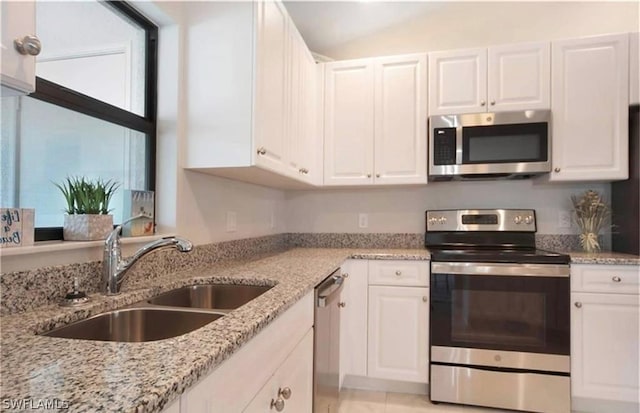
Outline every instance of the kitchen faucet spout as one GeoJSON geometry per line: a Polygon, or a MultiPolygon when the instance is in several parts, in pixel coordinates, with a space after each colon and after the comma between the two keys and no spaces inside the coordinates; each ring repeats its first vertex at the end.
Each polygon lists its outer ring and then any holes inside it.
{"type": "MultiPolygon", "coordinates": [[[[191,242],[183,238],[172,236],[159,239],[151,242],[145,245],[135,252],[133,256],[127,259],[122,259],[120,233],[123,225],[119,225],[110,233],[105,242],[103,258],[102,279],[103,283],[102,287],[105,294],[110,295],[114,295],[119,294],[121,285],[128,273],[128,271],[139,259],[148,254],[159,249],[174,248],[181,252],[187,252],[191,251],[193,247],[191,242]]],[[[138,218],[142,216],[136,216],[130,220],[138,218]]]]}

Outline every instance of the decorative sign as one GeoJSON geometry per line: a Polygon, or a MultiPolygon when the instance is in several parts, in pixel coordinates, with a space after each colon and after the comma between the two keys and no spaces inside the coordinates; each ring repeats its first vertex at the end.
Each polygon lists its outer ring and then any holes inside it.
{"type": "Polygon", "coordinates": [[[124,225],[122,231],[123,236],[133,237],[138,236],[154,235],[154,191],[130,190],[124,190],[124,200],[123,219],[125,220],[129,217],[133,217],[142,215],[145,217],[136,219],[124,225]]]}
{"type": "Polygon", "coordinates": [[[33,245],[34,241],[34,209],[6,208],[0,208],[0,247],[6,247],[29,246],[33,245]]]}

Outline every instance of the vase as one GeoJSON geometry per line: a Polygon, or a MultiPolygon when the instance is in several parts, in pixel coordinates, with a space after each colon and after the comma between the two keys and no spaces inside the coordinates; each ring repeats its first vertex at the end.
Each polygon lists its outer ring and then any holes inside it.
{"type": "Polygon", "coordinates": [[[600,251],[600,245],[598,239],[598,235],[593,232],[582,232],[579,237],[580,243],[583,250],[588,253],[594,253],[600,251]]]}
{"type": "Polygon", "coordinates": [[[90,241],[106,239],[109,234],[113,229],[113,216],[101,214],[73,214],[64,216],[63,236],[64,240],[71,241],[90,241]]]}

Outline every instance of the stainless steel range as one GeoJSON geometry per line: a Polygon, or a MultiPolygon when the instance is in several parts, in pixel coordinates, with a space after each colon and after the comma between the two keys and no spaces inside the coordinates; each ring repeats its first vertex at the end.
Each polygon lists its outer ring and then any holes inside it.
{"type": "Polygon", "coordinates": [[[435,402],[447,402],[546,413],[570,413],[570,293],[568,256],[535,248],[535,210],[449,210],[427,211],[425,245],[432,252],[430,295],[430,399],[435,402]]]}

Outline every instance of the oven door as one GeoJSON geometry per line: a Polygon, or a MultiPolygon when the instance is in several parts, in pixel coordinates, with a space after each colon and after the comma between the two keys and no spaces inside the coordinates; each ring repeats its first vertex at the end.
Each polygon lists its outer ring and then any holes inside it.
{"type": "Polygon", "coordinates": [[[499,367],[568,372],[568,358],[570,347],[570,322],[569,269],[568,265],[532,264],[467,263],[461,262],[432,262],[431,289],[430,334],[432,357],[433,362],[472,364],[499,367]]]}

